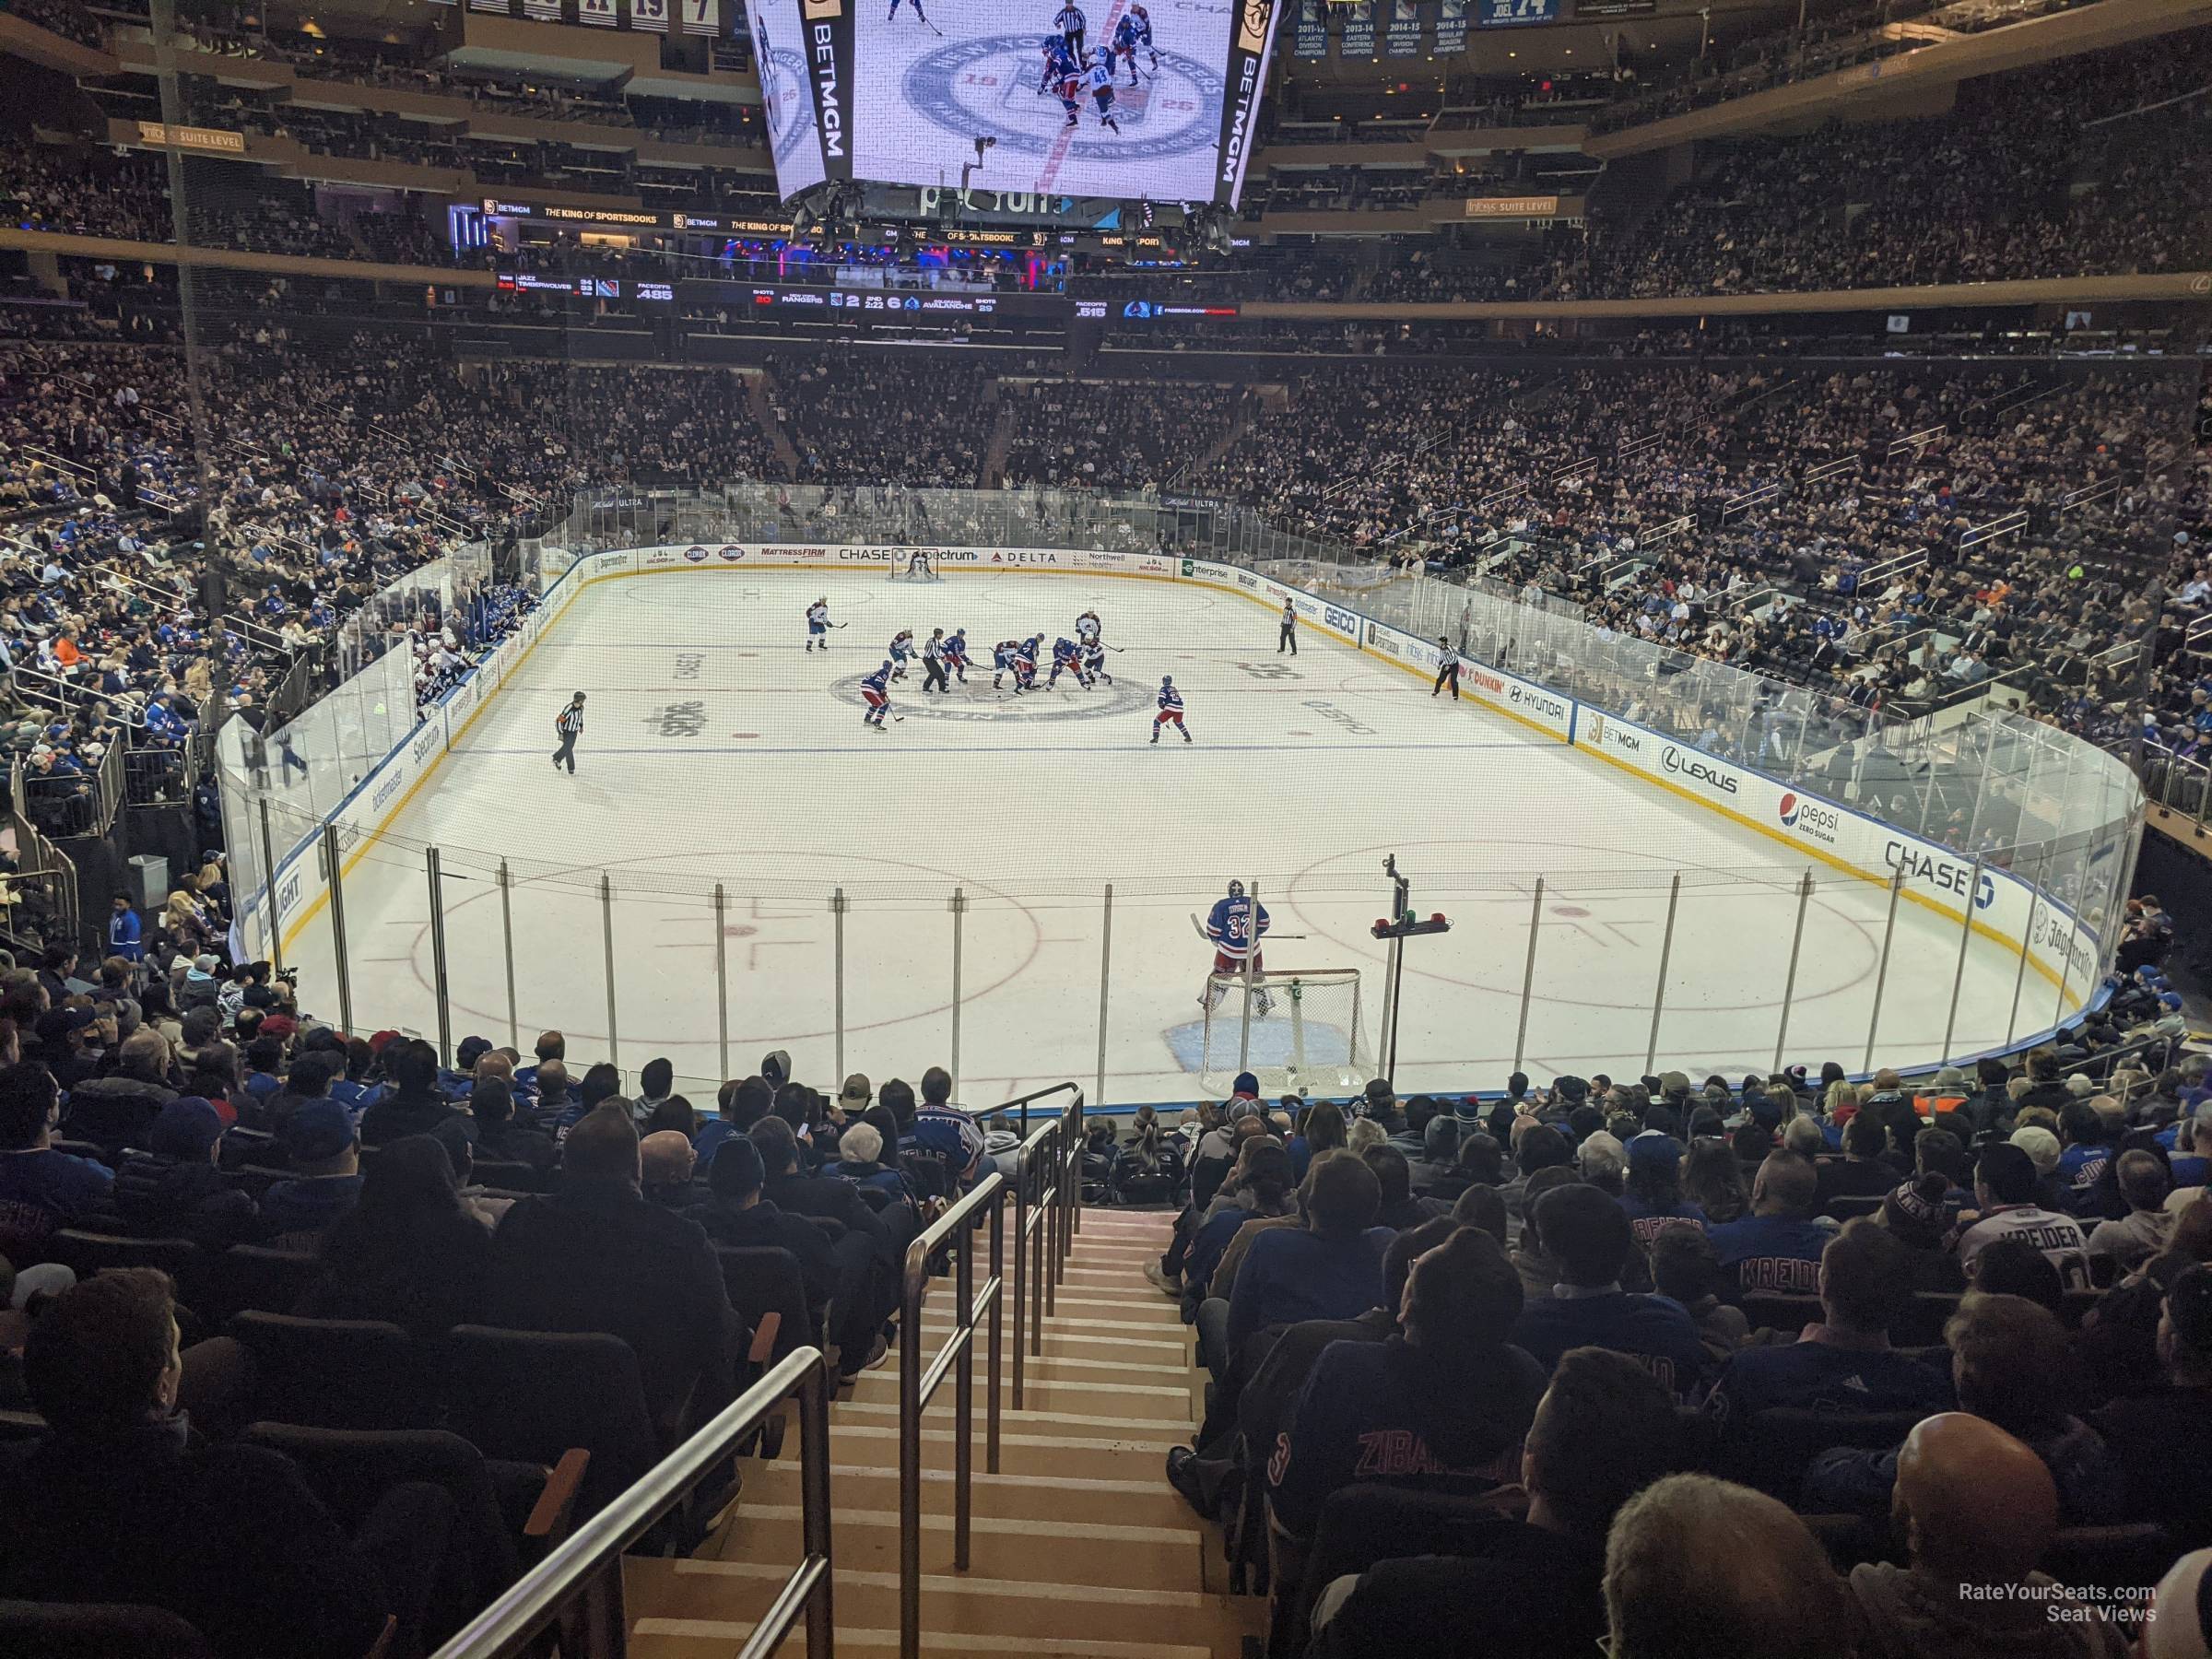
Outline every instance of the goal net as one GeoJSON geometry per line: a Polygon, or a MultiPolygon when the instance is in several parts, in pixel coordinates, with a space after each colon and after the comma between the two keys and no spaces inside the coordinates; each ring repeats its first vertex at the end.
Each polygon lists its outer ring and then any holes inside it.
{"type": "Polygon", "coordinates": [[[1238,974],[1209,974],[1199,1071],[1201,1087],[1209,1096],[1227,1097],[1240,1071],[1251,1071],[1258,1077],[1263,1096],[1357,1093],[1370,1078],[1372,1064],[1364,1031],[1359,969],[1238,974]]]}

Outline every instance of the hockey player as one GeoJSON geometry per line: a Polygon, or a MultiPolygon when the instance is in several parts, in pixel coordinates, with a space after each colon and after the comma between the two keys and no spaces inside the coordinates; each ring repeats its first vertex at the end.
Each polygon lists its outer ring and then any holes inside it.
{"type": "Polygon", "coordinates": [[[827,633],[830,625],[826,598],[819,598],[807,607],[806,615],[808,636],[806,651],[810,652],[818,648],[827,652],[827,633]]]}
{"type": "MultiPolygon", "coordinates": [[[[1078,84],[1079,92],[1091,95],[1102,124],[1118,135],[1121,130],[1112,112],[1114,99],[1114,78],[1111,47],[1097,48],[1096,62],[1083,75],[1078,84]]],[[[1071,123],[1077,118],[1071,114],[1071,123]]]]}
{"type": "Polygon", "coordinates": [[[888,686],[893,676],[893,665],[888,658],[877,670],[864,677],[861,683],[862,694],[866,706],[863,723],[882,731],[888,705],[888,686]]]}
{"type": "MultiPolygon", "coordinates": [[[[1022,648],[1020,641],[1010,640],[999,642],[994,649],[994,668],[993,689],[1001,689],[1002,676],[1014,671],[1016,659],[1022,648]]],[[[1016,688],[1019,689],[1018,675],[1016,688]]]]}
{"type": "Polygon", "coordinates": [[[959,683],[965,685],[965,673],[969,661],[964,629],[959,629],[947,638],[945,644],[945,659],[947,665],[957,676],[959,683]]]}
{"type": "Polygon", "coordinates": [[[1162,725],[1171,723],[1188,743],[1194,740],[1184,724],[1184,706],[1182,695],[1172,685],[1171,677],[1163,676],[1157,700],[1157,710],[1150,743],[1157,746],[1162,725]]]}
{"type": "Polygon", "coordinates": [[[1010,665],[1014,679],[1015,690],[1019,693],[1033,689],[1037,661],[1043,636],[1040,634],[1018,643],[1010,665]]]}
{"type": "Polygon", "coordinates": [[[1039,97],[1060,88],[1066,82],[1077,77],[1081,68],[1062,36],[1046,36],[1041,44],[1044,70],[1037,89],[1039,97]]]}
{"type": "Polygon", "coordinates": [[[1093,610],[1087,610],[1077,618],[1076,624],[1077,637],[1079,642],[1085,645],[1096,644],[1102,637],[1102,625],[1097,612],[1093,610]]]}
{"type": "Polygon", "coordinates": [[[912,629],[900,629],[889,643],[888,648],[894,668],[893,678],[898,679],[906,677],[910,661],[914,650],[912,629]]]}
{"type": "Polygon", "coordinates": [[[1056,687],[1057,680],[1064,669],[1068,672],[1086,688],[1089,688],[1088,678],[1081,665],[1079,647],[1072,641],[1062,637],[1054,642],[1053,656],[1053,664],[1047,684],[1048,689],[1056,687]]]}
{"type": "Polygon", "coordinates": [[[1085,39],[1087,21],[1083,11],[1071,1],[1064,5],[1054,16],[1053,26],[1060,31],[1064,44],[1072,57],[1079,63],[1085,61],[1085,39]]]}
{"type": "Polygon", "coordinates": [[[946,647],[943,628],[934,629],[931,638],[922,648],[925,672],[924,691],[948,691],[949,684],[946,669],[946,647]]]}
{"type": "Polygon", "coordinates": [[[1148,51],[1152,71],[1157,75],[1159,58],[1153,45],[1148,15],[1143,6],[1132,6],[1116,24],[1112,43],[1114,54],[1126,62],[1129,72],[1129,85],[1135,86],[1140,82],[1135,60],[1135,50],[1140,46],[1148,51]]]}
{"type": "MultiPolygon", "coordinates": [[[[926,17],[921,0],[910,0],[914,13],[917,18],[934,29],[934,26],[926,17]]],[[[901,0],[890,0],[890,8],[886,22],[895,21],[901,0]]]]}
{"type": "Polygon", "coordinates": [[[1105,667],[1105,652],[1102,644],[1093,641],[1080,647],[1080,663],[1085,673],[1109,686],[1113,684],[1112,678],[1105,667]]]}
{"type": "MultiPolygon", "coordinates": [[[[1205,935],[1217,945],[1212,975],[1241,975],[1249,969],[1254,974],[1264,971],[1264,960],[1258,941],[1270,927],[1270,919],[1263,905],[1247,896],[1241,881],[1230,881],[1226,897],[1215,903],[1204,925],[1205,935]]],[[[1207,992],[1199,1000],[1210,1007],[1219,996],[1221,988],[1209,980],[1207,992]]],[[[1272,1003],[1264,991],[1253,1011],[1264,1018],[1272,1003]]]]}

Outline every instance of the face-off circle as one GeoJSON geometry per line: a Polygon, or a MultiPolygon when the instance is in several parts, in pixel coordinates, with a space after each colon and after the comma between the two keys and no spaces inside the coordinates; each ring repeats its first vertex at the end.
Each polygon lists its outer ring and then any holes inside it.
{"type": "MultiPolygon", "coordinates": [[[[1064,673],[1059,689],[1045,689],[1046,672],[1040,672],[1036,689],[1016,696],[1008,676],[1003,691],[992,690],[988,667],[979,675],[971,664],[969,681],[964,687],[956,681],[950,693],[922,694],[919,689],[921,669],[916,668],[894,698],[891,713],[903,717],[961,723],[1052,723],[1126,717],[1141,713],[1148,717],[1155,708],[1155,693],[1149,686],[1121,677],[1112,686],[1100,682],[1087,691],[1064,673]]],[[[858,710],[866,708],[857,676],[835,682],[829,689],[839,700],[858,710]]]]}
{"type": "MultiPolygon", "coordinates": [[[[1089,96],[1081,97],[1082,124],[1067,138],[1063,106],[1053,92],[1037,92],[1044,73],[1038,33],[958,41],[923,55],[907,69],[901,92],[907,106],[966,145],[978,136],[994,137],[999,145],[1026,155],[1044,156],[1065,143],[1066,155],[1084,160],[1150,161],[1182,157],[1217,146],[1224,84],[1220,74],[1202,64],[1162,49],[1157,75],[1144,72],[1132,87],[1118,58],[1112,113],[1122,131],[1117,135],[1101,126],[1089,96]]],[[[1139,48],[1143,70],[1149,72],[1150,49],[1139,48]]]]}

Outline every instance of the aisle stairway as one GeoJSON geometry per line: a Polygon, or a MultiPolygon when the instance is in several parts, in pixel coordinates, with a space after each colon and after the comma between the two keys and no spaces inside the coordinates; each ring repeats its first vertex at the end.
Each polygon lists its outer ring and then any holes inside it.
{"type": "MultiPolygon", "coordinates": [[[[1003,1653],[1035,1659],[1239,1659],[1244,1637],[1260,1631],[1264,1601],[1226,1596],[1218,1539],[1168,1488],[1162,1475],[1166,1448],[1189,1438],[1197,1404],[1190,1333],[1141,1272],[1166,1244],[1170,1216],[1087,1210],[1040,1359],[1030,1359],[1024,1410],[1005,1406],[1001,1474],[984,1474],[982,1342],[978,1333],[972,1566],[965,1575],[952,1570],[952,1385],[947,1382],[924,1417],[923,1652],[934,1659],[1003,1653]]],[[[795,1437],[777,1463],[747,1465],[745,1494],[735,1514],[693,1560],[629,1559],[625,1571],[631,1653],[641,1659],[727,1659],[799,1555],[800,1491],[795,1437]]],[[[836,1629],[840,1653],[896,1654],[900,1624],[897,1360],[841,1397],[831,1416],[836,1629]]],[[[934,1352],[953,1326],[950,1286],[938,1280],[924,1312],[927,1351],[934,1352]]],[[[794,1634],[782,1652],[802,1654],[805,1640],[794,1634]]]]}

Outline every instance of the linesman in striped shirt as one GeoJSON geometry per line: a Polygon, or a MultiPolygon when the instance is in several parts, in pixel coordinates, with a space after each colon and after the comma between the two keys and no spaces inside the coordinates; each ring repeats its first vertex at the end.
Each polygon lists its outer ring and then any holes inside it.
{"type": "Polygon", "coordinates": [[[554,724],[559,739],[559,747],[552,756],[552,763],[557,771],[565,763],[570,775],[573,775],[576,771],[574,753],[577,741],[583,730],[585,693],[577,690],[570,703],[559,712],[554,724]]]}
{"type": "Polygon", "coordinates": [[[1460,700],[1459,682],[1460,656],[1445,637],[1440,636],[1438,641],[1439,655],[1439,669],[1431,694],[1433,699],[1448,687],[1455,701],[1460,700]]]}

